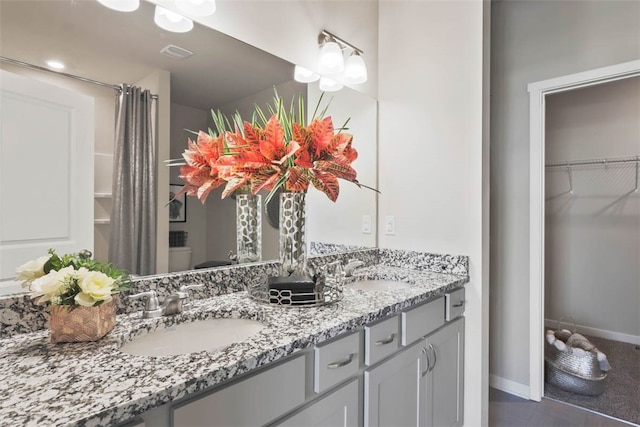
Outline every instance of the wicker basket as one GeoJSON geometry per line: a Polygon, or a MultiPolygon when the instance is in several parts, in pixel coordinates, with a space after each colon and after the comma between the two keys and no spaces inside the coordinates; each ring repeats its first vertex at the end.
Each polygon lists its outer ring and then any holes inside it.
{"type": "Polygon", "coordinates": [[[85,307],[81,306],[71,310],[69,306],[51,306],[51,318],[50,323],[51,337],[51,341],[55,343],[96,341],[108,334],[114,327],[116,316],[114,299],[98,306],[92,307],[85,307]]]}
{"type": "MultiPolygon", "coordinates": [[[[545,379],[549,383],[565,390],[579,394],[593,396],[602,394],[604,392],[607,373],[601,370],[600,363],[597,356],[597,348],[590,351],[585,351],[583,355],[577,355],[572,352],[569,345],[565,351],[557,349],[555,345],[545,342],[545,379]]],[[[553,332],[556,338],[566,344],[570,334],[559,329],[553,332]]]]}

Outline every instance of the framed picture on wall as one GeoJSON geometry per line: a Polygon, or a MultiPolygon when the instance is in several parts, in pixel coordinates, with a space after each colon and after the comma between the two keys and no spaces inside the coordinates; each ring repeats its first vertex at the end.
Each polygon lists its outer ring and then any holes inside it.
{"type": "Polygon", "coordinates": [[[176,195],[182,187],[182,185],[178,185],[170,184],[169,203],[168,202],[169,209],[169,218],[170,222],[186,222],[186,194],[182,194],[176,198],[176,195]]]}

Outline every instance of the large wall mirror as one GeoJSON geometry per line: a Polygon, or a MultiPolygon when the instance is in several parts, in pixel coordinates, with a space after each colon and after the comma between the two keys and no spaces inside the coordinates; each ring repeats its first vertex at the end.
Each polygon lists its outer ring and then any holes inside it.
{"type": "MultiPolygon", "coordinates": [[[[167,32],[153,23],[154,5],[143,1],[136,12],[122,13],[107,9],[94,0],[73,0],[57,1],[43,0],[21,1],[1,0],[0,5],[0,56],[44,67],[47,59],[56,58],[67,62],[64,72],[112,84],[145,82],[146,77],[161,70],[170,74],[170,115],[157,118],[164,124],[170,120],[168,157],[179,158],[190,134],[184,129],[197,130],[211,128],[210,111],[217,108],[229,114],[238,109],[246,118],[255,103],[264,105],[272,99],[274,86],[283,97],[304,93],[310,105],[314,106],[320,94],[317,84],[304,85],[293,81],[293,64],[197,23],[192,31],[182,34],[167,32]],[[160,53],[169,44],[190,51],[194,55],[183,59],[160,53]]],[[[95,100],[94,163],[95,184],[93,249],[97,258],[106,259],[109,242],[109,198],[113,147],[115,96],[113,90],[49,73],[0,62],[0,69],[37,81],[45,82],[89,95],[95,100]]],[[[331,202],[321,193],[311,188],[308,198],[308,241],[372,248],[376,244],[376,193],[341,181],[341,193],[336,204],[331,202]]],[[[221,199],[219,191],[211,194],[204,205],[194,198],[187,198],[185,216],[169,223],[168,231],[174,232],[172,241],[186,236],[186,242],[171,241],[189,247],[190,257],[187,264],[174,264],[158,273],[188,269],[207,261],[227,261],[229,251],[235,251],[235,200],[221,199]]],[[[360,154],[354,165],[361,183],[376,187],[377,108],[375,99],[351,89],[346,89],[323,96],[332,102],[328,111],[338,126],[351,116],[349,131],[354,134],[354,146],[360,154]]],[[[277,230],[263,217],[263,260],[277,259],[277,230]]],[[[12,293],[19,290],[4,276],[0,285],[0,293],[12,293]]],[[[169,184],[181,184],[178,168],[169,168],[169,184]]],[[[167,247],[171,258],[183,256],[187,250],[167,247]]],[[[160,95],[159,103],[166,102],[169,97],[160,95]]],[[[0,228],[10,228],[13,224],[1,223],[0,228]]],[[[157,168],[166,168],[162,158],[157,168]]]]}

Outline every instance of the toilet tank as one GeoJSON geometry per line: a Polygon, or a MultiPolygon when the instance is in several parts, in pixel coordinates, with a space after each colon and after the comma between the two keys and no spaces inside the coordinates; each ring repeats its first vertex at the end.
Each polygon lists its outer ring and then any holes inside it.
{"type": "Polygon", "coordinates": [[[169,247],[169,272],[183,271],[192,269],[191,263],[192,249],[186,246],[184,247],[169,247]]]}

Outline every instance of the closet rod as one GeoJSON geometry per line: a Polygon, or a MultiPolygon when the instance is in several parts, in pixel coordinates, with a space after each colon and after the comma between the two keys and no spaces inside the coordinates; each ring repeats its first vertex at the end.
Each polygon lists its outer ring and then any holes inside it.
{"type": "Polygon", "coordinates": [[[632,157],[618,157],[612,158],[590,159],[567,161],[550,162],[545,165],[547,167],[565,167],[587,165],[603,165],[627,163],[636,163],[640,162],[640,156],[634,156],[632,157]]]}
{"type": "MultiPolygon", "coordinates": [[[[5,57],[0,56],[0,61],[9,63],[26,68],[47,72],[78,80],[89,83],[101,86],[110,88],[114,90],[119,94],[122,90],[120,86],[102,82],[71,74],[62,72],[55,71],[47,68],[13,59],[5,57]]],[[[158,100],[158,94],[152,94],[150,98],[158,100]]]]}

